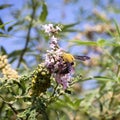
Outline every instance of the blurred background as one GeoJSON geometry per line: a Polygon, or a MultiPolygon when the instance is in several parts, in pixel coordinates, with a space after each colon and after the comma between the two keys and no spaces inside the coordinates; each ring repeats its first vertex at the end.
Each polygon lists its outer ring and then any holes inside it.
{"type": "MultiPolygon", "coordinates": [[[[120,4],[120,0],[58,0],[60,1],[54,0],[0,0],[0,26],[3,25],[0,29],[0,44],[1,54],[8,54],[9,63],[12,64],[13,68],[17,69],[20,74],[27,73],[32,70],[40,63],[44,61],[45,53],[49,46],[49,38],[41,29],[42,25],[51,23],[57,25],[61,26],[62,32],[60,32],[58,36],[60,45],[65,51],[69,52],[74,55],[86,55],[92,58],[88,61],[83,62],[76,59],[76,67],[75,71],[76,79],[80,81],[75,83],[72,87],[73,95],[71,99],[83,99],[87,92],[95,91],[92,94],[88,95],[83,103],[83,110],[79,110],[76,105],[71,106],[67,107],[62,104],[57,103],[49,108],[54,107],[54,109],[59,111],[58,107],[59,105],[61,112],[58,114],[62,116],[60,120],[68,119],[68,116],[71,120],[119,120],[119,117],[115,119],[109,118],[111,119],[107,118],[105,113],[103,119],[102,119],[101,114],[97,113],[94,115],[90,115],[96,109],[92,110],[91,106],[96,94],[99,96],[105,92],[97,94],[97,89],[103,89],[108,90],[105,86],[107,83],[106,79],[109,81],[107,77],[100,77],[103,76],[116,77],[112,74],[118,70],[120,49],[119,46],[120,42],[119,41],[120,4]],[[64,108],[65,106],[67,110],[70,107],[71,111],[68,113],[64,108]],[[66,114],[65,118],[63,115],[63,110],[66,114]],[[72,116],[69,114],[72,110],[72,116]],[[84,107],[85,103],[88,106],[84,107]],[[80,117],[79,114],[83,114],[80,117]],[[87,109],[91,109],[90,111],[87,109]]],[[[67,96],[63,96],[66,98],[63,100],[63,104],[66,100],[71,102],[67,96]]],[[[59,113],[52,113],[48,110],[49,113],[52,117],[59,113]]],[[[108,81],[110,89],[111,90],[113,86],[108,81]]],[[[107,113],[107,115],[111,115],[111,113],[107,113]]],[[[101,103],[97,106],[100,107],[101,103]]],[[[78,101],[79,104],[81,101],[78,101]]]]}
{"type": "MultiPolygon", "coordinates": [[[[57,23],[66,24],[74,24],[72,27],[74,26],[74,30],[69,32],[67,36],[70,40],[71,39],[76,36],[76,37],[80,37],[79,33],[87,29],[92,26],[92,27],[98,24],[105,22],[108,24],[111,20],[115,19],[117,22],[120,18],[119,9],[119,5],[120,1],[118,0],[105,0],[107,1],[101,0],[95,0],[91,1],[85,0],[84,1],[80,0],[59,0],[59,3],[55,0],[47,0],[45,1],[48,7],[48,12],[46,20],[47,23],[54,23],[59,24],[57,23]]],[[[1,0],[0,3],[0,14],[1,24],[4,23],[10,22],[9,24],[5,25],[4,29],[0,31],[2,35],[3,32],[5,37],[5,33],[7,38],[1,37],[0,40],[0,45],[4,46],[7,52],[10,53],[10,52],[15,50],[16,49],[21,49],[24,47],[26,34],[27,34],[27,29],[26,31],[25,27],[30,19],[29,17],[30,17],[32,10],[32,5],[31,1],[27,1],[22,0],[18,1],[14,0],[10,1],[11,0],[1,0]],[[17,26],[20,24],[21,29],[17,26]],[[21,22],[22,24],[19,23],[21,22]]],[[[39,5],[39,8],[37,8],[34,20],[39,22],[39,17],[41,13],[42,9],[39,5]]],[[[33,37],[37,34],[35,29],[33,28],[31,32],[31,36],[33,37]]],[[[103,34],[102,35],[104,37],[108,37],[103,34]]],[[[41,26],[41,22],[38,26],[39,27],[41,26]]]]}

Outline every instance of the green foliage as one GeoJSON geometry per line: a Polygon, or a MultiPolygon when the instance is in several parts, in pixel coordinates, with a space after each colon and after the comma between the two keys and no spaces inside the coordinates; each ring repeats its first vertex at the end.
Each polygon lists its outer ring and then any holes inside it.
{"type": "Polygon", "coordinates": [[[48,14],[47,6],[44,2],[42,6],[42,11],[40,17],[40,21],[44,22],[45,21],[48,14]]]}
{"type": "Polygon", "coordinates": [[[4,9],[10,7],[12,7],[12,4],[2,4],[4,5],[0,5],[0,9],[4,9]]]}

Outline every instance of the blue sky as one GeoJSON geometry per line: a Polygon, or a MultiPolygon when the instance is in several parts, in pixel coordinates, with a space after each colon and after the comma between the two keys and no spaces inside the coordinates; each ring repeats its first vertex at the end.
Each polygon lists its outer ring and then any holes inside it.
{"type": "MultiPolygon", "coordinates": [[[[49,13],[47,19],[47,21],[52,22],[67,24],[74,23],[78,18],[82,21],[81,24],[77,25],[76,27],[81,29],[86,23],[86,21],[84,21],[84,17],[92,11],[95,6],[94,7],[93,1],[87,0],[79,0],[79,1],[76,6],[76,4],[70,3],[66,5],[64,4],[63,0],[59,0],[59,2],[56,0],[46,0],[47,6],[48,4],[48,9],[49,13]],[[89,12],[84,15],[85,16],[76,16],[77,13],[79,13],[80,8],[85,8],[83,9],[89,12]]],[[[15,11],[17,9],[21,10],[23,6],[24,5],[25,5],[27,0],[0,0],[0,5],[5,4],[10,4],[14,5],[12,7],[1,10],[0,11],[0,17],[4,22],[5,23],[15,19],[11,16],[10,10],[11,11],[15,11]]],[[[21,40],[20,36],[24,33],[19,33],[19,34],[12,36],[9,38],[0,38],[0,45],[4,46],[8,52],[12,52],[11,51],[19,48],[20,49],[24,47],[24,40],[21,40]]],[[[114,16],[112,13],[109,15],[117,19],[120,19],[120,15],[114,16]]],[[[101,0],[103,5],[108,3],[109,0],[101,0]]],[[[100,5],[96,5],[96,7],[97,9],[102,11],[102,9],[98,6],[100,5]]],[[[120,0],[114,0],[118,3],[120,3],[120,0]]],[[[88,23],[86,24],[91,24],[92,23],[88,23]]],[[[10,25],[9,23],[8,27],[10,25]]],[[[6,26],[7,28],[7,25],[6,26]]]]}

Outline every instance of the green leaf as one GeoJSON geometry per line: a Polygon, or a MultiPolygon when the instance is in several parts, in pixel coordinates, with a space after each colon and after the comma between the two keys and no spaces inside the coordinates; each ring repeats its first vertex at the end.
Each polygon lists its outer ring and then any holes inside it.
{"type": "Polygon", "coordinates": [[[104,46],[106,42],[104,39],[101,39],[97,41],[98,46],[104,46]]]}
{"type": "Polygon", "coordinates": [[[0,28],[3,28],[5,25],[10,23],[14,21],[9,21],[11,22],[7,22],[3,24],[3,23],[0,24],[0,28]]]}
{"type": "Polygon", "coordinates": [[[91,77],[83,79],[83,81],[96,79],[96,80],[100,81],[105,82],[112,80],[111,78],[104,76],[94,76],[92,77],[91,77]]]}
{"type": "Polygon", "coordinates": [[[78,22],[74,23],[65,25],[63,25],[62,32],[75,32],[79,30],[73,29],[72,28],[76,25],[80,23],[78,22]]]}
{"type": "Polygon", "coordinates": [[[11,27],[8,27],[7,31],[10,32],[13,28],[13,26],[9,26],[11,27]]]}
{"type": "Polygon", "coordinates": [[[78,22],[74,22],[76,23],[72,23],[70,24],[64,25],[63,30],[66,29],[73,27],[78,24],[80,23],[78,22]]]}
{"type": "Polygon", "coordinates": [[[25,89],[25,82],[23,85],[23,82],[19,82],[15,80],[13,80],[14,84],[18,85],[18,87],[22,90],[22,94],[20,95],[22,95],[26,92],[25,89]]]}
{"type": "Polygon", "coordinates": [[[113,79],[110,78],[101,76],[95,76],[97,77],[93,77],[97,80],[103,82],[107,82],[113,79]]]}
{"type": "Polygon", "coordinates": [[[32,110],[30,116],[29,115],[29,120],[37,120],[36,116],[37,116],[36,110],[32,110]]]}
{"type": "Polygon", "coordinates": [[[97,43],[93,41],[83,41],[77,40],[73,40],[70,42],[76,43],[78,45],[85,45],[92,46],[97,45],[97,43]]]}
{"type": "MultiPolygon", "coordinates": [[[[0,19],[0,26],[3,25],[4,24],[1,18],[0,19]]],[[[3,26],[1,27],[0,28],[4,30],[5,30],[4,26],[3,26]]]]}
{"type": "Polygon", "coordinates": [[[92,46],[101,46],[99,47],[106,46],[120,46],[118,43],[113,43],[113,42],[102,39],[99,40],[95,42],[96,41],[88,41],[74,40],[69,41],[78,45],[92,46]]]}
{"type": "Polygon", "coordinates": [[[19,56],[23,50],[16,50],[12,52],[8,55],[8,58],[15,56],[13,57],[18,56],[19,56]]]}
{"type": "Polygon", "coordinates": [[[120,47],[118,46],[114,47],[114,48],[111,53],[112,53],[112,55],[120,54],[120,47]]]}
{"type": "Polygon", "coordinates": [[[2,4],[4,5],[0,5],[0,9],[8,8],[9,7],[14,6],[11,4],[2,4]]]}
{"type": "Polygon", "coordinates": [[[12,63],[18,58],[16,57],[11,56],[14,57],[8,62],[10,63],[12,63]]]}
{"type": "Polygon", "coordinates": [[[116,21],[114,20],[115,25],[117,32],[120,38],[120,30],[118,25],[116,21]]]}
{"type": "Polygon", "coordinates": [[[74,103],[74,108],[77,109],[78,109],[82,100],[81,99],[77,99],[74,103]]]}
{"type": "Polygon", "coordinates": [[[12,36],[8,34],[3,33],[5,32],[0,32],[0,37],[6,37],[7,38],[12,36]]]}
{"type": "Polygon", "coordinates": [[[2,55],[6,55],[7,53],[3,46],[1,46],[0,49],[0,55],[2,52],[2,55]]]}
{"type": "Polygon", "coordinates": [[[29,108],[24,111],[18,114],[17,115],[18,118],[25,118],[28,113],[30,116],[30,108],[29,108]]]}
{"type": "Polygon", "coordinates": [[[44,3],[42,7],[42,11],[40,17],[40,19],[43,23],[45,21],[48,14],[47,5],[44,3]]]}

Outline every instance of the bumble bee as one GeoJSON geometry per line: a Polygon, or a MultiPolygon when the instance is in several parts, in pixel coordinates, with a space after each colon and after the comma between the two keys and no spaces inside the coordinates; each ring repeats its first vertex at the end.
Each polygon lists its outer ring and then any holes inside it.
{"type": "Polygon", "coordinates": [[[64,61],[69,63],[73,63],[75,60],[74,56],[72,54],[66,53],[64,52],[62,55],[62,57],[64,61]]]}
{"type": "Polygon", "coordinates": [[[76,56],[78,55],[73,56],[72,54],[67,53],[63,53],[63,55],[62,56],[64,61],[67,62],[71,63],[73,66],[75,59],[77,59],[83,61],[85,61],[91,58],[87,56],[76,56]]]}
{"type": "Polygon", "coordinates": [[[72,54],[66,53],[64,52],[62,55],[62,57],[64,61],[65,62],[63,67],[62,68],[61,72],[59,73],[64,74],[66,74],[70,72],[73,65],[75,65],[75,59],[76,59],[84,61],[90,59],[90,57],[86,56],[73,56],[72,54]]]}

